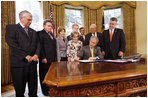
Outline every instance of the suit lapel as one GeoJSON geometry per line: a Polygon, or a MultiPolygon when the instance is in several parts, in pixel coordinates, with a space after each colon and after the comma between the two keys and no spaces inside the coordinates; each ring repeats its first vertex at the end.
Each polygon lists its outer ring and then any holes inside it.
{"type": "Polygon", "coordinates": [[[28,34],[29,38],[31,38],[33,34],[33,32],[29,27],[28,30],[28,34]]]}
{"type": "Polygon", "coordinates": [[[21,32],[27,37],[28,37],[28,36],[25,31],[23,27],[18,23],[18,27],[21,32]]]}
{"type": "MultiPolygon", "coordinates": [[[[59,35],[60,41],[64,46],[65,43],[61,37],[59,35]]],[[[66,40],[65,39],[65,41],[66,41],[66,40]]]]}
{"type": "Polygon", "coordinates": [[[96,47],[95,45],[94,50],[94,58],[96,55],[96,51],[97,53],[96,47]]]}
{"type": "Polygon", "coordinates": [[[45,34],[46,37],[47,35],[49,39],[52,40],[49,34],[43,29],[43,31],[45,34]]]}
{"type": "Polygon", "coordinates": [[[114,30],[112,41],[114,40],[117,32],[116,27],[114,30]]]}
{"type": "Polygon", "coordinates": [[[110,44],[110,33],[108,28],[107,33],[107,39],[110,44]]]}
{"type": "Polygon", "coordinates": [[[87,49],[89,50],[87,50],[89,53],[88,52],[89,56],[90,57],[91,57],[91,53],[89,45],[88,45],[87,49]]]}

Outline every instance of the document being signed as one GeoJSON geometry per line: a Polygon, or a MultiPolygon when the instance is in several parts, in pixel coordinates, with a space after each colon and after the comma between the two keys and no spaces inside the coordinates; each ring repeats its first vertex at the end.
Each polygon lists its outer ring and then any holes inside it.
{"type": "Polygon", "coordinates": [[[77,60],[77,61],[85,63],[93,62],[97,62],[94,60],[77,60]]]}

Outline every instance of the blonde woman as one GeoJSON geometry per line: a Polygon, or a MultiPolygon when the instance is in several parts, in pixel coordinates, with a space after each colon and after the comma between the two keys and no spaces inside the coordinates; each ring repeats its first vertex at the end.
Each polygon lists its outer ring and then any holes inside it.
{"type": "Polygon", "coordinates": [[[75,31],[74,30],[71,34],[72,40],[70,40],[67,44],[67,53],[68,61],[74,61],[74,57],[75,58],[82,47],[82,42],[78,40],[79,36],[79,32],[75,31]]]}

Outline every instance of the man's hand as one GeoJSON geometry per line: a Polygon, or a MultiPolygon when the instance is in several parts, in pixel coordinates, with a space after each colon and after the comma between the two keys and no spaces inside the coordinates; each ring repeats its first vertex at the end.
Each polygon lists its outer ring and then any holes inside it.
{"type": "Polygon", "coordinates": [[[32,58],[33,61],[37,61],[38,59],[38,55],[34,55],[32,58]]]}
{"type": "Polygon", "coordinates": [[[89,60],[96,60],[98,58],[94,57],[89,57],[88,61],[89,60]]]}
{"type": "Polygon", "coordinates": [[[79,60],[80,58],[79,57],[75,57],[74,60],[79,60]]]}
{"type": "Polygon", "coordinates": [[[119,51],[118,56],[123,56],[123,52],[121,51],[119,51]]]}
{"type": "Polygon", "coordinates": [[[28,63],[31,63],[32,61],[32,57],[29,55],[28,55],[25,57],[28,61],[28,63]]]}
{"type": "Polygon", "coordinates": [[[45,64],[47,63],[47,59],[45,57],[43,60],[42,58],[42,63],[46,63],[45,64]]]}
{"type": "Polygon", "coordinates": [[[102,50],[102,55],[105,56],[105,52],[103,51],[102,50]]]}

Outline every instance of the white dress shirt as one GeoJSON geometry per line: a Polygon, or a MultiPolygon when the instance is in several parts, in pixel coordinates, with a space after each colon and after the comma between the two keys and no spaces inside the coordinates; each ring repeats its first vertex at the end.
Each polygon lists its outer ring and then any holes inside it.
{"type": "Polygon", "coordinates": [[[92,32],[92,36],[96,36],[97,38],[97,32],[96,32],[93,34],[92,32]]]}

